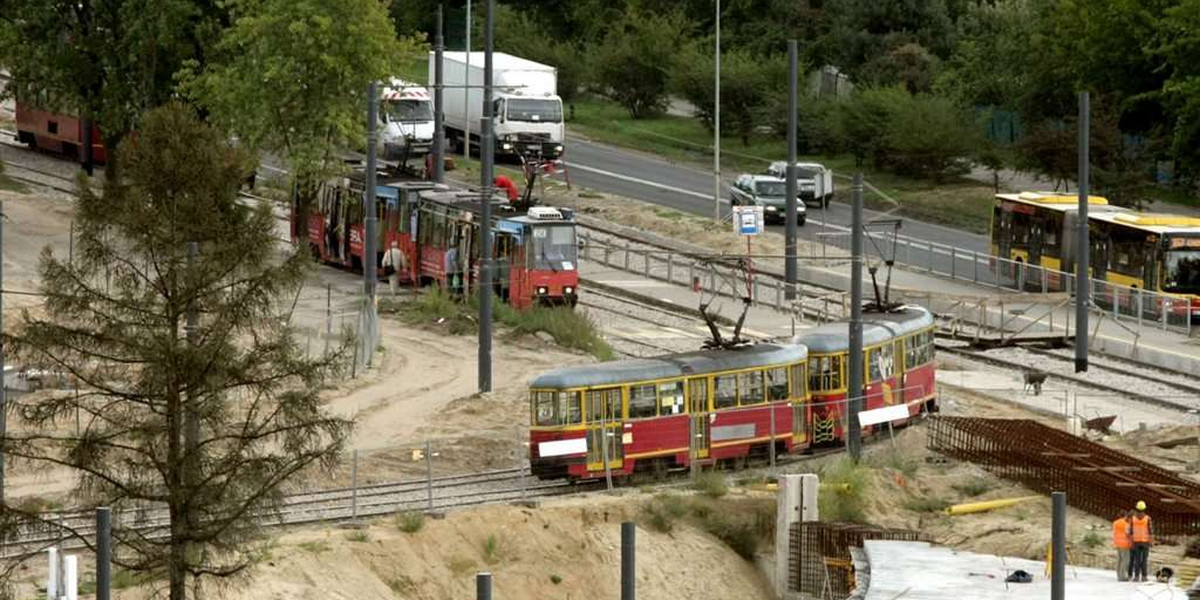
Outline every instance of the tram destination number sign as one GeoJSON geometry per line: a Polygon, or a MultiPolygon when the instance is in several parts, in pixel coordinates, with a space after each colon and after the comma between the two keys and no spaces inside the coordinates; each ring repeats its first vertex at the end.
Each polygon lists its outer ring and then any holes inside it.
{"type": "Polygon", "coordinates": [[[739,235],[757,235],[761,234],[764,228],[764,211],[762,206],[733,206],[732,220],[735,233],[739,235]]]}

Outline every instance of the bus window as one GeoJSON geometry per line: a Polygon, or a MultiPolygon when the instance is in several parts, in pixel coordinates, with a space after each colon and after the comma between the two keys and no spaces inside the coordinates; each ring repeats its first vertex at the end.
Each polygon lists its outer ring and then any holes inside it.
{"type": "Polygon", "coordinates": [[[760,404],[766,401],[764,394],[763,375],[762,371],[752,371],[738,374],[738,384],[740,396],[740,403],[742,406],[760,404]]]}
{"type": "Polygon", "coordinates": [[[1178,293],[1200,293],[1200,248],[1189,248],[1185,249],[1173,249],[1166,252],[1164,260],[1164,279],[1162,287],[1164,291],[1178,293]]]}
{"type": "Polygon", "coordinates": [[[735,375],[727,375],[714,377],[714,404],[716,409],[732,408],[737,406],[737,383],[735,375]]]}
{"type": "Polygon", "coordinates": [[[629,398],[628,417],[632,419],[648,418],[657,416],[657,404],[658,402],[655,384],[631,386],[629,389],[629,398]]]}
{"type": "Polygon", "coordinates": [[[784,367],[778,367],[767,370],[767,383],[768,399],[771,401],[785,400],[788,396],[788,384],[787,369],[784,367]]]}
{"type": "Polygon", "coordinates": [[[659,409],[659,414],[665,416],[679,414],[683,411],[683,402],[684,394],[682,381],[676,381],[674,382],[661,383],[658,385],[659,409]]]}

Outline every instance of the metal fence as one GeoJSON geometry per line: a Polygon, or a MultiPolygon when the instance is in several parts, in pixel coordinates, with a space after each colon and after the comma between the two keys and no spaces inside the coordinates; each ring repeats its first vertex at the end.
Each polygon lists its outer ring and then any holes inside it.
{"type": "Polygon", "coordinates": [[[861,548],[865,540],[926,541],[925,536],[915,531],[889,529],[846,523],[808,522],[798,522],[791,525],[788,582],[790,591],[798,593],[803,597],[836,600],[846,598],[855,587],[855,577],[850,548],[861,548]]]}
{"type": "MultiPolygon", "coordinates": [[[[1038,294],[1073,293],[1076,283],[1074,274],[992,256],[988,253],[902,236],[887,235],[867,231],[867,248],[874,246],[890,252],[894,245],[896,262],[908,265],[909,269],[982,286],[1013,292],[1038,294]]],[[[1190,304],[1187,299],[1096,279],[1091,279],[1091,300],[1099,310],[1115,319],[1135,323],[1139,326],[1154,324],[1162,328],[1191,335],[1192,325],[1190,304]]],[[[845,250],[850,247],[850,232],[835,232],[821,235],[821,244],[845,250]]]]}

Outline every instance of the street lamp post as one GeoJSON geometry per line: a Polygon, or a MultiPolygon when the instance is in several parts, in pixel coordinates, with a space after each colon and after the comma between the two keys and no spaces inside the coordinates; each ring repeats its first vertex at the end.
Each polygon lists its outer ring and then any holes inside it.
{"type": "Polygon", "coordinates": [[[721,6],[720,0],[715,1],[715,54],[714,99],[714,221],[721,221],[720,196],[721,181],[720,176],[720,61],[721,54],[720,47],[720,28],[721,6]]]}

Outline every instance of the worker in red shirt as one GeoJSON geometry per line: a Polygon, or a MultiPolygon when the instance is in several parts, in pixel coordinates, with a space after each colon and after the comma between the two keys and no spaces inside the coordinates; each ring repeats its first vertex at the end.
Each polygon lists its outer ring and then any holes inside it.
{"type": "Polygon", "coordinates": [[[511,179],[504,175],[500,175],[494,178],[494,185],[505,190],[509,201],[514,202],[520,198],[520,193],[515,183],[511,179]]]}

